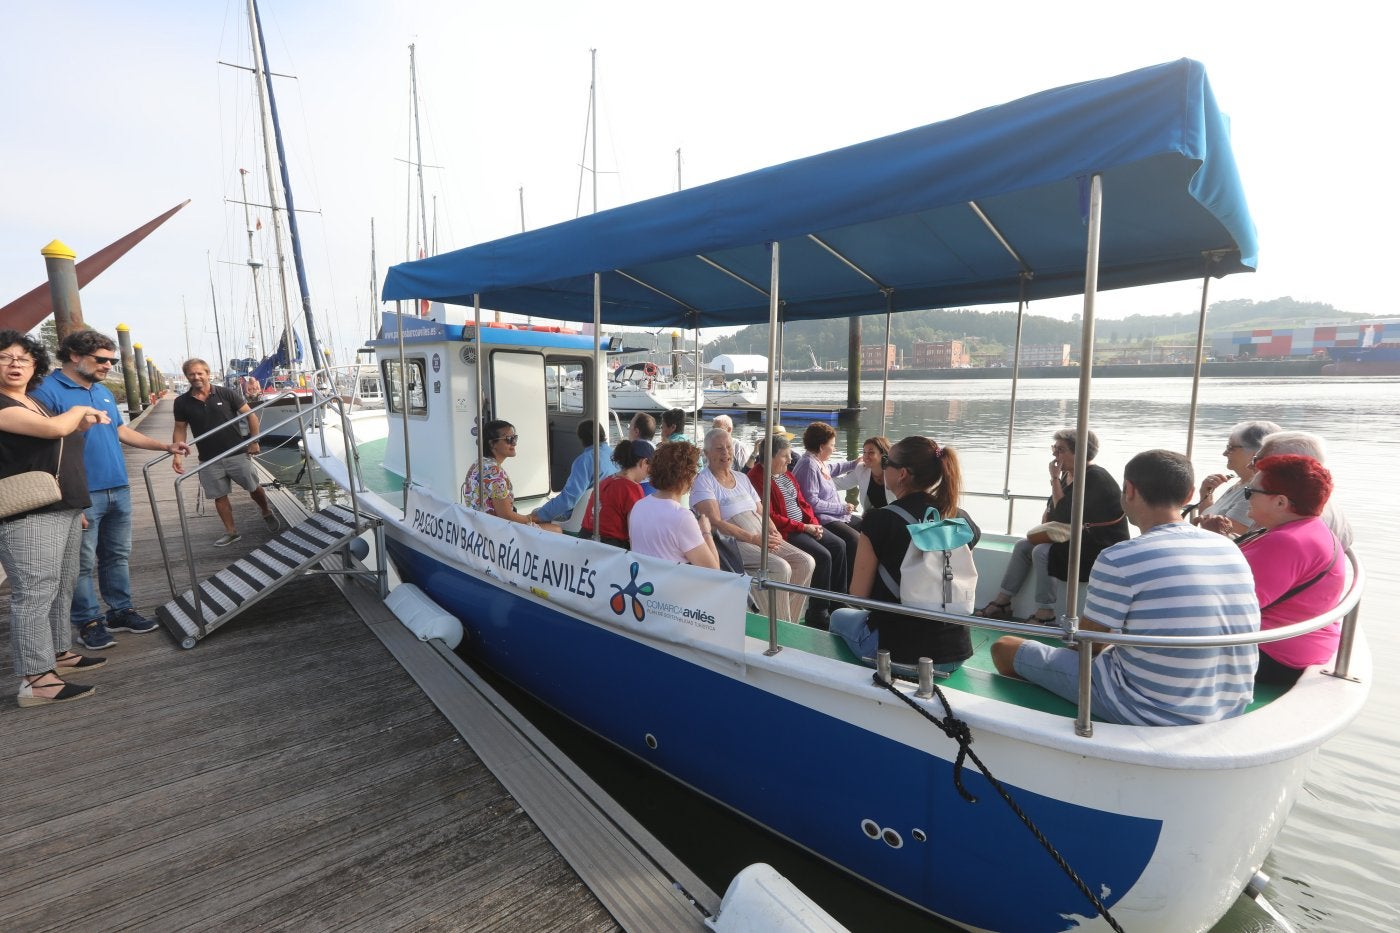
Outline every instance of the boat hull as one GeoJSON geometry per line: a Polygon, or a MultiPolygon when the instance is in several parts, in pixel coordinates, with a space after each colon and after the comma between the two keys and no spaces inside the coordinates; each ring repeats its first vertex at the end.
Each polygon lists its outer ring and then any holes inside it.
{"type": "MultiPolygon", "coordinates": [[[[952,778],[956,746],[931,724],[871,684],[868,673],[854,666],[789,650],[765,659],[757,642],[739,669],[678,646],[656,644],[561,611],[535,598],[425,554],[391,532],[389,549],[399,571],[463,621],[470,652],[512,682],[601,737],[787,839],[911,903],[971,930],[1065,929],[1070,916],[1094,930],[1093,909],[981,775],[967,769],[962,778],[978,803],[959,798],[952,778]]],[[[975,729],[976,749],[1026,812],[1129,930],[1205,930],[1224,912],[1268,851],[1300,785],[1312,752],[1241,768],[1197,770],[1094,758],[1074,748],[1072,728],[1061,718],[1064,742],[1048,745],[988,729],[975,729]]],[[[979,704],[953,694],[954,709],[974,722],[979,704]]]]}

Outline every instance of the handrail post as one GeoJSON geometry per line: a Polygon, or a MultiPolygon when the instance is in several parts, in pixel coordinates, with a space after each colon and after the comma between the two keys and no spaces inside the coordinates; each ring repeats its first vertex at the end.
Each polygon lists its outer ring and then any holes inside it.
{"type": "Polygon", "coordinates": [[[1012,456],[1016,419],[1016,407],[1019,384],[1019,376],[1024,317],[1026,306],[1026,284],[1030,274],[1024,271],[1019,274],[1019,290],[1013,358],[1009,416],[1007,430],[1006,456],[1004,471],[1003,495],[1008,497],[1006,534],[1012,534],[1014,515],[1014,500],[1010,499],[1010,480],[1012,465],[1012,456]]]}
{"type": "Polygon", "coordinates": [[[1091,641],[1080,640],[1077,648],[1079,676],[1078,693],[1078,707],[1075,722],[1075,731],[1077,735],[1088,738],[1093,736],[1093,727],[1091,718],[1092,702],[1092,664],[1094,656],[1094,646],[1091,641]]]}
{"type": "MultiPolygon", "coordinates": [[[[770,243],[769,331],[768,340],[769,367],[765,416],[768,434],[770,439],[775,429],[775,370],[774,361],[778,345],[779,307],[780,244],[776,240],[770,243]]],[[[772,477],[771,442],[763,456],[765,467],[759,519],[760,578],[764,586],[768,583],[769,551],[767,545],[767,530],[770,520],[772,477]]],[[[781,650],[778,644],[776,602],[776,592],[770,590],[768,602],[769,647],[765,653],[771,655],[781,650]]],[[[766,439],[760,439],[761,445],[766,439]]]]}

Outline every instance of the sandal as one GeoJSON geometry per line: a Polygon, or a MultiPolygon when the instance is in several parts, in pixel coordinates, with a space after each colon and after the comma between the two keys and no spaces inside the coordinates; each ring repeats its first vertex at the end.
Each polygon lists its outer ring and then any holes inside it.
{"type": "Polygon", "coordinates": [[[68,701],[88,696],[95,692],[95,687],[66,683],[52,670],[39,675],[29,675],[22,679],[17,696],[17,702],[20,707],[30,707],[68,701]],[[52,690],[59,687],[57,694],[50,696],[37,695],[35,690],[52,690]],[[40,683],[51,678],[52,682],[40,683]]]}
{"type": "Polygon", "coordinates": [[[997,620],[1013,620],[1013,614],[1010,602],[1000,602],[994,599],[981,609],[975,611],[974,616],[997,620]]]}
{"type": "Polygon", "coordinates": [[[1037,613],[1033,613],[1022,621],[1026,624],[1030,624],[1051,627],[1060,627],[1057,616],[1046,617],[1042,616],[1037,613]]]}
{"type": "Polygon", "coordinates": [[[77,671],[89,671],[104,666],[106,662],[106,658],[85,656],[69,651],[56,657],[55,664],[55,673],[63,673],[77,671]]]}

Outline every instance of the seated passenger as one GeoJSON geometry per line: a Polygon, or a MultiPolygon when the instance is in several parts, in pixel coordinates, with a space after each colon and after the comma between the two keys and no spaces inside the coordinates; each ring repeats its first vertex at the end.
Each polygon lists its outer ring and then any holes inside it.
{"type": "Polygon", "coordinates": [[[881,460],[890,450],[891,442],[885,436],[872,436],[863,442],[861,456],[855,468],[833,479],[836,489],[843,490],[853,488],[859,488],[860,507],[863,512],[882,507],[889,502],[884,484],[881,460]]]}
{"type": "Polygon", "coordinates": [[[503,460],[516,455],[518,436],[512,424],[501,420],[491,420],[484,426],[482,436],[485,440],[484,458],[479,465],[484,468],[479,475],[477,462],[472,464],[464,481],[461,492],[463,501],[468,507],[486,512],[516,523],[534,525],[546,531],[563,532],[559,525],[537,519],[533,513],[522,514],[515,510],[512,485],[503,465],[503,460]]]}
{"type": "Polygon", "coordinates": [[[536,521],[555,522],[568,519],[581,498],[588,494],[593,485],[594,456],[593,445],[598,444],[599,472],[604,478],[617,472],[617,466],[612,461],[613,448],[607,444],[604,429],[597,427],[592,419],[585,419],[579,423],[576,431],[584,449],[573,461],[569,475],[563,488],[559,494],[533,511],[536,521]]]}
{"type": "MultiPolygon", "coordinates": [[[[1325,443],[1321,437],[1312,433],[1300,431],[1281,431],[1265,437],[1255,458],[1256,462],[1264,457],[1283,454],[1293,454],[1312,458],[1325,466],[1326,462],[1325,443]]],[[[1344,551],[1351,548],[1354,541],[1354,535],[1348,519],[1335,497],[1329,497],[1320,517],[1327,525],[1337,539],[1344,551]]]]}
{"type": "MultiPolygon", "coordinates": [[[[1257,597],[1261,607],[1261,629],[1269,629],[1322,616],[1337,604],[1345,588],[1346,562],[1340,545],[1319,516],[1331,493],[1331,475],[1316,459],[1295,455],[1274,455],[1257,461],[1257,471],[1244,491],[1249,505],[1249,520],[1263,532],[1242,537],[1238,545],[1253,572],[1257,597]]],[[[1315,632],[1258,645],[1261,653],[1256,679],[1261,682],[1292,685],[1307,666],[1325,663],[1335,654],[1340,638],[1340,619],[1315,632]]]]}
{"type": "MultiPolygon", "coordinates": [[[[859,460],[831,461],[835,449],[836,433],[831,426],[822,422],[812,422],[803,433],[803,445],[807,453],[796,461],[792,472],[818,519],[828,533],[839,535],[843,539],[848,554],[854,554],[858,542],[861,517],[852,515],[855,506],[847,502],[833,480],[855,469],[859,460]]],[[[848,562],[848,570],[853,567],[853,562],[848,562]]]]}
{"type": "MultiPolygon", "coordinates": [[[[894,501],[891,506],[867,512],[860,534],[850,593],[854,596],[967,614],[971,611],[976,585],[971,553],[981,532],[959,505],[961,474],[956,452],[920,435],[898,441],[882,459],[885,484],[894,501]],[[897,507],[921,523],[931,508],[945,521],[962,520],[949,528],[948,547],[934,563],[937,575],[936,588],[942,595],[935,606],[900,595],[914,583],[901,572],[912,541],[909,521],[893,510],[897,507]],[[965,593],[945,590],[943,572],[955,567],[954,556],[971,572],[970,581],[964,581],[965,593]]],[[[897,612],[839,608],[831,616],[831,631],[841,636],[857,656],[871,659],[880,648],[889,650],[894,663],[913,665],[922,657],[931,658],[937,671],[952,672],[973,653],[968,629],[960,625],[906,616],[897,612]]]]}
{"type": "MultiPolygon", "coordinates": [[[[1242,554],[1223,537],[1191,525],[1181,514],[1195,487],[1191,465],[1184,456],[1162,449],[1136,454],[1125,467],[1123,509],[1141,536],[1105,549],[1093,566],[1081,629],[1144,635],[1221,635],[1258,631],[1259,613],[1251,571],[1242,554]]],[[[1254,644],[1205,648],[1110,646],[1099,652],[1092,665],[1092,712],[1110,722],[1134,725],[1176,725],[1216,721],[1241,714],[1251,701],[1258,652],[1254,644]]],[[[992,645],[992,657],[1000,674],[1027,679],[1072,702],[1077,702],[1079,683],[1078,651],[1006,635],[992,645]]]]}
{"type": "MultiPolygon", "coordinates": [[[[603,479],[598,488],[598,518],[599,540],[623,549],[630,549],[629,516],[634,505],[646,495],[641,484],[647,479],[655,449],[649,441],[635,440],[618,444],[611,457],[619,471],[603,479]]],[[[592,537],[594,529],[594,502],[590,492],[581,523],[581,537],[592,537]]]]}
{"type": "MultiPolygon", "coordinates": [[[[755,462],[748,472],[748,476],[755,489],[761,488],[764,478],[764,456],[767,449],[772,451],[772,481],[770,485],[770,518],[787,543],[805,552],[814,562],[812,586],[817,589],[843,592],[847,578],[847,557],[844,541],[837,535],[825,533],[804,496],[787,472],[791,456],[791,445],[785,437],[773,436],[760,443],[755,450],[755,462]]],[[[827,600],[811,599],[804,618],[804,624],[824,630],[828,628],[830,613],[836,606],[827,600]]]]}
{"type": "Polygon", "coordinates": [[[679,563],[687,563],[712,569],[719,569],[720,564],[709,521],[702,515],[698,517],[681,502],[690,490],[698,472],[700,450],[692,444],[665,444],[656,450],[651,462],[650,478],[657,491],[634,504],[629,519],[632,550],[679,563]]]}
{"type": "MultiPolygon", "coordinates": [[[[1057,580],[1068,580],[1069,540],[1052,540],[1044,531],[1017,542],[1000,585],[998,596],[976,613],[990,619],[1012,619],[1011,603],[1034,567],[1036,611],[1027,622],[1054,623],[1056,616],[1057,580]]],[[[1096,434],[1090,430],[1087,439],[1086,493],[1081,538],[1079,577],[1081,582],[1087,581],[1096,558],[1105,548],[1129,538],[1128,522],[1121,504],[1119,486],[1108,471],[1092,463],[1099,446],[1096,434]]],[[[1076,459],[1076,431],[1065,429],[1054,433],[1049,471],[1051,492],[1041,521],[1070,524],[1075,494],[1073,482],[1076,459]]]]}
{"type": "Polygon", "coordinates": [[[1236,535],[1248,530],[1249,503],[1242,492],[1255,474],[1253,462],[1265,436],[1280,430],[1278,425],[1269,421],[1248,421],[1238,423],[1231,429],[1224,452],[1228,473],[1211,474],[1201,482],[1194,523],[1201,524],[1207,516],[1221,516],[1229,522],[1229,530],[1236,535]],[[1231,478],[1232,473],[1238,480],[1217,497],[1216,493],[1219,487],[1231,478]]]}
{"type": "MultiPolygon", "coordinates": [[[[809,585],[814,568],[814,561],[808,554],[785,542],[769,520],[760,517],[761,500],[746,475],[732,470],[732,450],[729,432],[715,427],[706,434],[704,446],[706,466],[696,478],[691,494],[691,506],[715,528],[736,540],[745,568],[751,575],[759,571],[764,547],[768,550],[768,572],[771,579],[803,586],[809,585]]],[[[793,623],[801,620],[806,598],[795,594],[779,592],[776,599],[778,616],[793,623]]]]}
{"type": "Polygon", "coordinates": [[[746,471],[751,464],[752,455],[750,449],[733,435],[734,426],[732,418],[725,414],[719,414],[712,421],[712,429],[723,429],[731,435],[731,448],[733,456],[732,468],[741,471],[746,471]]]}
{"type": "Polygon", "coordinates": [[[677,408],[673,408],[663,413],[661,421],[663,438],[662,443],[683,442],[690,442],[684,431],[686,418],[684,410],[677,408]]]}

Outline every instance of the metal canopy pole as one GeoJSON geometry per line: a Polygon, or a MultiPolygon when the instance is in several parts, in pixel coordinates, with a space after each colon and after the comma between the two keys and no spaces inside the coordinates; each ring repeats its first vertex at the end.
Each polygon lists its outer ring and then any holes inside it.
{"type": "MultiPolygon", "coordinates": [[[[601,351],[601,274],[595,272],[593,276],[593,324],[594,346],[594,374],[602,372],[601,351]]],[[[600,470],[600,452],[595,433],[594,442],[592,446],[593,455],[592,514],[593,533],[592,537],[595,541],[600,539],[600,497],[598,493],[600,470]]],[[[590,407],[597,411],[597,387],[595,386],[590,407]]],[[[595,431],[599,422],[595,417],[595,431]]],[[[620,439],[618,443],[622,443],[624,439],[620,439]]]]}
{"type": "MultiPolygon", "coordinates": [[[[481,490],[482,495],[473,497],[481,501],[480,509],[484,510],[485,501],[484,474],[484,452],[489,443],[486,434],[486,422],[483,407],[484,347],[482,339],[481,308],[480,293],[473,293],[473,301],[475,356],[476,381],[474,404],[474,418],[478,427],[477,476],[477,488],[481,490]]],[[[471,503],[464,503],[474,508],[471,503]]]]}
{"type": "Polygon", "coordinates": [[[695,338],[694,345],[694,393],[695,407],[693,427],[693,442],[697,447],[701,446],[700,429],[700,423],[702,415],[703,387],[701,380],[701,361],[699,316],[697,312],[694,317],[695,326],[694,331],[695,338]]]}
{"type": "Polygon", "coordinates": [[[1007,498],[1006,533],[1012,534],[1014,501],[1011,497],[1010,477],[1012,466],[1012,455],[1016,416],[1016,406],[1019,383],[1019,375],[1024,317],[1026,306],[1026,285],[1029,275],[1023,271],[1020,275],[1020,292],[1018,303],[1013,360],[1013,370],[1010,397],[1010,411],[1008,422],[1003,494],[1007,498]]]}
{"type": "MultiPolygon", "coordinates": [[[[1102,207],[1102,176],[1095,173],[1090,180],[1088,225],[1080,364],[1080,376],[1074,481],[1075,494],[1072,507],[1066,587],[1065,634],[1072,636],[1078,629],[1077,604],[1085,502],[1084,487],[1088,461],[1087,455],[1095,328],[1095,306],[1099,265],[1102,207]]],[[[1079,701],[1075,727],[1077,735],[1092,736],[1091,709],[1092,643],[1079,642],[1079,701]]]]}
{"type": "Polygon", "coordinates": [[[1222,253],[1217,251],[1205,251],[1203,255],[1205,269],[1203,274],[1197,336],[1188,424],[1188,433],[1185,454],[1189,462],[1193,453],[1195,427],[1204,352],[1204,339],[1207,313],[1210,276],[1210,267],[1218,260],[1222,253]]]}
{"type": "Polygon", "coordinates": [[[400,413],[403,426],[404,459],[405,473],[403,492],[404,511],[406,518],[409,490],[412,482],[408,411],[408,386],[404,339],[404,324],[402,306],[402,301],[395,301],[395,307],[397,330],[399,390],[400,413]]]}
{"type": "MultiPolygon", "coordinates": [[[[761,495],[760,534],[760,577],[766,587],[768,579],[769,554],[766,531],[770,515],[772,478],[771,442],[764,457],[764,480],[761,495]]],[[[768,347],[769,359],[773,360],[777,350],[779,331],[779,296],[780,245],[776,240],[770,244],[771,262],[769,300],[769,322],[770,326],[768,347]]],[[[769,630],[769,645],[764,654],[772,656],[781,650],[778,645],[776,603],[777,590],[768,588],[767,599],[769,630]]],[[[770,363],[765,417],[769,432],[768,441],[772,438],[775,410],[775,393],[774,370],[770,363]]]]}
{"type": "Polygon", "coordinates": [[[888,351],[891,337],[892,317],[894,302],[894,294],[892,289],[885,289],[886,306],[885,335],[882,347],[883,368],[880,431],[880,436],[886,436],[886,426],[888,407],[889,362],[888,351]]]}

